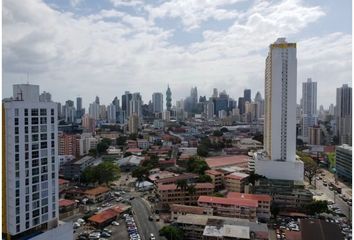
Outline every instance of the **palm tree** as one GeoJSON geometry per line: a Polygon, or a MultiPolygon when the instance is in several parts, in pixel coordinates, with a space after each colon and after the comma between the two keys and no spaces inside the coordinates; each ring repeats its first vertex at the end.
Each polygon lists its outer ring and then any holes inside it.
{"type": "Polygon", "coordinates": [[[185,179],[181,179],[176,181],[177,189],[180,188],[182,190],[186,190],[188,186],[187,180],[185,179]]]}

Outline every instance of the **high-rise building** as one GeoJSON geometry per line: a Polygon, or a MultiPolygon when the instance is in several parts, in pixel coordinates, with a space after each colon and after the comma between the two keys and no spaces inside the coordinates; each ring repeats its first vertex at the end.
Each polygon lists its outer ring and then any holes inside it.
{"type": "Polygon", "coordinates": [[[163,94],[158,92],[154,92],[156,93],[153,93],[152,97],[152,101],[153,111],[155,113],[159,113],[163,112],[163,94]]]}
{"type": "Polygon", "coordinates": [[[117,106],[115,104],[111,103],[111,104],[107,106],[107,121],[110,123],[116,123],[117,121],[117,106]]]}
{"type": "Polygon", "coordinates": [[[74,106],[74,102],[71,100],[67,100],[65,103],[64,107],[63,105],[64,118],[67,123],[71,123],[75,122],[76,115],[76,111],[74,106]]]}
{"type": "Polygon", "coordinates": [[[350,87],[346,84],[344,84],[341,88],[337,88],[336,101],[336,134],[338,137],[340,145],[341,144],[347,144],[351,146],[352,144],[352,88],[350,87]]]}
{"type": "Polygon", "coordinates": [[[190,95],[192,103],[196,104],[198,101],[198,94],[197,87],[195,87],[191,89],[191,93],[190,95]]]}
{"type": "Polygon", "coordinates": [[[317,125],[317,117],[318,119],[317,112],[317,82],[312,82],[311,78],[308,78],[307,81],[302,84],[302,107],[303,111],[302,122],[302,132],[303,140],[308,143],[309,133],[309,127],[311,127],[317,125]]]}
{"type": "Polygon", "coordinates": [[[172,103],[171,105],[172,97],[172,93],[168,84],[168,88],[166,92],[166,109],[169,111],[171,111],[172,103]]]}
{"type": "Polygon", "coordinates": [[[238,108],[241,115],[245,113],[245,101],[243,97],[239,97],[238,102],[238,108]]]}
{"type": "Polygon", "coordinates": [[[100,105],[99,108],[99,119],[104,121],[107,120],[107,110],[105,105],[100,105]]]}
{"type": "Polygon", "coordinates": [[[99,105],[100,103],[99,97],[97,96],[96,95],[95,102],[95,103],[99,105]]]}
{"type": "Polygon", "coordinates": [[[335,115],[334,106],[333,104],[330,104],[328,111],[328,114],[332,116],[334,116],[335,115]]]}
{"type": "MultiPolygon", "coordinates": [[[[98,98],[97,96],[95,102],[91,103],[89,106],[89,117],[92,119],[97,120],[99,119],[100,107],[99,103],[98,103],[97,104],[97,98],[98,98]]],[[[99,99],[98,101],[99,102],[99,99]]]]}
{"type": "Polygon", "coordinates": [[[73,233],[71,223],[65,227],[63,232],[63,226],[59,226],[58,175],[58,135],[57,104],[53,102],[43,102],[39,101],[39,85],[17,84],[13,86],[13,100],[3,103],[3,141],[4,145],[3,152],[2,192],[3,200],[2,225],[3,237],[5,234],[5,239],[17,239],[17,237],[38,233],[39,235],[31,239],[73,239],[73,233]],[[55,230],[59,236],[48,237],[55,230]]]}
{"type": "Polygon", "coordinates": [[[313,145],[321,145],[321,128],[318,126],[312,126],[311,128],[310,126],[308,130],[309,132],[308,144],[313,145]]]}
{"type": "Polygon", "coordinates": [[[254,100],[257,105],[256,119],[259,120],[257,119],[263,118],[264,114],[264,99],[262,97],[260,92],[257,92],[254,100]]]}
{"type": "Polygon", "coordinates": [[[129,127],[129,133],[133,134],[137,134],[138,133],[139,125],[139,117],[137,113],[133,113],[129,118],[128,129],[129,127]]]}
{"type": "Polygon", "coordinates": [[[213,91],[212,97],[215,98],[219,97],[218,96],[218,92],[217,88],[214,88],[213,91]]]}
{"type": "Polygon", "coordinates": [[[208,120],[213,119],[214,115],[214,104],[211,98],[206,104],[206,115],[208,120]]]}
{"type": "Polygon", "coordinates": [[[41,94],[40,93],[39,100],[42,102],[51,102],[51,94],[45,91],[41,94]]]}
{"type": "Polygon", "coordinates": [[[296,159],[296,96],[297,68],[296,43],[287,43],[284,38],[279,38],[275,43],[270,45],[269,52],[266,59],[265,76],[265,107],[264,140],[264,151],[255,153],[256,173],[264,176],[270,179],[293,180],[303,181],[303,162],[296,159]]]}
{"type": "Polygon", "coordinates": [[[76,100],[76,117],[77,119],[81,119],[81,117],[82,117],[84,113],[84,109],[82,107],[82,99],[81,97],[77,97],[76,100]]]}
{"type": "Polygon", "coordinates": [[[142,99],[140,93],[136,92],[138,93],[133,93],[132,96],[131,100],[129,102],[129,117],[133,115],[135,112],[139,118],[142,117],[142,104],[143,106],[142,99]]]}
{"type": "Polygon", "coordinates": [[[346,144],[344,144],[340,146],[336,146],[336,173],[338,177],[350,183],[352,182],[352,147],[346,144]]]}
{"type": "Polygon", "coordinates": [[[244,101],[246,102],[248,102],[246,101],[251,102],[251,89],[245,89],[244,92],[244,101]]]}

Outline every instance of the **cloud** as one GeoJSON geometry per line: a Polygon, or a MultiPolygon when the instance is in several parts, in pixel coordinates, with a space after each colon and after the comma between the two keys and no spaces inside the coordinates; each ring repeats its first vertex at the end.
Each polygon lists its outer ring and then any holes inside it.
{"type": "Polygon", "coordinates": [[[335,100],[335,91],[329,92],[342,83],[349,82],[351,77],[351,35],[344,33],[332,33],[306,38],[295,39],[294,37],[326,14],[320,6],[309,6],[300,1],[289,0],[277,2],[263,1],[256,1],[246,9],[235,9],[239,1],[166,1],[153,5],[145,5],[140,1],[130,1],[129,6],[141,6],[146,12],[133,15],[117,7],[128,5],[128,1],[111,1],[117,8],[98,10],[92,14],[83,16],[68,12],[56,10],[38,0],[5,0],[3,7],[3,96],[10,96],[12,84],[26,81],[26,74],[30,73],[30,82],[41,85],[41,89],[51,92],[54,100],[64,101],[81,95],[86,106],[98,94],[104,103],[109,103],[115,96],[119,96],[127,90],[141,92],[145,102],[149,101],[153,91],[165,92],[168,82],[172,88],[174,101],[186,96],[191,86],[197,86],[200,94],[210,96],[213,88],[226,89],[229,95],[237,99],[243,92],[243,88],[252,88],[253,94],[259,91],[263,94],[265,56],[269,45],[281,36],[289,36],[290,41],[298,41],[298,85],[308,77],[312,76],[314,81],[318,80],[320,101],[327,105],[335,100]],[[168,18],[175,18],[180,20],[187,31],[200,30],[204,41],[183,45],[172,44],[170,40],[175,32],[173,27],[161,29],[154,21],[158,18],[164,20],[168,18]],[[216,21],[229,18],[232,22],[228,28],[218,31],[207,28],[206,22],[211,20],[216,21]]]}

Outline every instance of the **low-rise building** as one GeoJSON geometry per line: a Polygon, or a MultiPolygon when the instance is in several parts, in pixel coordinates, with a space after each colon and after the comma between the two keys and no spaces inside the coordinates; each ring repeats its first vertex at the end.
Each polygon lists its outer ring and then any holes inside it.
{"type": "Polygon", "coordinates": [[[230,192],[227,194],[227,198],[246,199],[256,200],[258,202],[258,206],[256,212],[256,213],[258,220],[269,220],[271,216],[271,212],[270,209],[272,198],[270,195],[260,194],[248,194],[236,192],[230,192]]]}
{"type": "Polygon", "coordinates": [[[184,173],[177,176],[168,177],[161,179],[156,180],[155,182],[157,185],[162,184],[174,184],[179,180],[186,180],[188,184],[189,183],[193,183],[196,182],[199,176],[198,174],[190,173],[184,173]]]}
{"type": "Polygon", "coordinates": [[[348,145],[344,144],[345,145],[337,146],[336,149],[336,172],[338,177],[346,181],[352,182],[352,147],[348,145]]]}
{"type": "Polygon", "coordinates": [[[158,203],[160,209],[168,209],[171,204],[196,205],[198,200],[199,196],[204,195],[209,195],[213,194],[214,190],[214,185],[210,183],[196,183],[187,187],[179,187],[175,184],[164,184],[166,185],[161,184],[157,185],[156,194],[159,199],[159,205],[158,203]],[[193,190],[189,189],[192,188],[193,190]]]}
{"type": "Polygon", "coordinates": [[[210,169],[218,169],[218,168],[234,166],[243,167],[247,168],[249,163],[250,157],[246,155],[232,155],[230,156],[224,156],[210,157],[205,159],[205,160],[208,165],[210,169]]]}
{"type": "Polygon", "coordinates": [[[206,239],[216,239],[218,240],[223,239],[227,240],[232,239],[249,239],[266,240],[270,239],[269,232],[267,225],[262,223],[250,222],[245,219],[238,219],[226,217],[216,216],[201,215],[191,214],[179,215],[176,222],[178,226],[183,230],[185,239],[195,240],[206,239]]]}
{"type": "Polygon", "coordinates": [[[198,206],[205,207],[209,207],[213,208],[215,215],[238,218],[243,219],[247,219],[251,221],[256,221],[257,219],[256,211],[258,206],[258,201],[252,199],[232,198],[215,197],[209,196],[200,196],[198,199],[198,206]]]}
{"type": "Polygon", "coordinates": [[[205,173],[206,175],[210,176],[215,187],[215,190],[218,190],[223,188],[224,184],[224,176],[223,172],[222,172],[215,170],[206,170],[205,173]]]}
{"type": "Polygon", "coordinates": [[[249,175],[244,173],[234,172],[234,173],[227,175],[224,177],[225,181],[225,189],[231,192],[239,192],[243,193],[245,185],[247,184],[249,175]]]}
{"type": "Polygon", "coordinates": [[[66,163],[61,167],[60,171],[63,176],[68,179],[79,179],[81,175],[81,174],[87,167],[92,166],[99,163],[101,161],[91,156],[86,156],[78,160],[74,160],[66,163]]]}
{"type": "Polygon", "coordinates": [[[122,172],[123,171],[131,171],[138,167],[144,159],[143,157],[140,157],[133,155],[126,157],[119,160],[117,162],[122,172]]]}
{"type": "Polygon", "coordinates": [[[208,215],[213,215],[213,210],[212,208],[208,208],[196,206],[191,206],[179,204],[171,204],[170,208],[171,216],[171,221],[173,221],[177,220],[178,216],[183,215],[189,214],[208,215]]]}
{"type": "Polygon", "coordinates": [[[110,188],[100,186],[95,188],[87,190],[84,192],[85,198],[86,196],[89,200],[89,201],[94,203],[102,201],[106,198],[107,194],[110,192],[110,188]]]}
{"type": "Polygon", "coordinates": [[[143,149],[144,149],[144,150],[149,148],[150,146],[150,144],[148,140],[143,139],[139,139],[138,138],[137,143],[138,148],[143,149]]]}

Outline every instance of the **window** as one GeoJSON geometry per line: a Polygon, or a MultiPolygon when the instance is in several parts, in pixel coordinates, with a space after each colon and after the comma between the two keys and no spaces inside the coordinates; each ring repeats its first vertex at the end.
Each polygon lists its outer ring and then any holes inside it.
{"type": "Polygon", "coordinates": [[[25,142],[27,143],[29,140],[29,136],[27,135],[25,135],[25,142]]]}
{"type": "Polygon", "coordinates": [[[40,120],[40,124],[47,124],[47,118],[45,117],[41,117],[40,120]]]}
{"type": "Polygon", "coordinates": [[[53,140],[51,143],[51,147],[54,148],[55,146],[55,142],[53,140]]]}
{"type": "Polygon", "coordinates": [[[19,134],[19,127],[15,127],[15,134],[19,134]]]}
{"type": "Polygon", "coordinates": [[[51,122],[53,125],[54,121],[54,117],[51,117],[51,122]]]}
{"type": "Polygon", "coordinates": [[[37,210],[32,211],[32,217],[36,217],[39,216],[40,212],[38,208],[37,210]]]}
{"type": "Polygon", "coordinates": [[[25,144],[25,151],[29,151],[29,144],[25,144]]]}
{"type": "Polygon", "coordinates": [[[51,109],[51,114],[53,117],[54,113],[54,109],[51,109]]]}
{"type": "Polygon", "coordinates": [[[20,216],[16,216],[16,224],[19,224],[20,222],[20,216]]]}
{"type": "Polygon", "coordinates": [[[25,211],[28,212],[29,210],[29,204],[26,204],[25,207],[25,211]]]}
{"type": "Polygon", "coordinates": [[[25,185],[28,186],[29,184],[29,179],[27,179],[29,178],[25,179],[25,185]]]}
{"type": "Polygon", "coordinates": [[[15,170],[18,171],[20,167],[19,166],[19,162],[16,162],[15,165],[15,170]]]}
{"type": "Polygon", "coordinates": [[[38,116],[38,109],[31,109],[31,115],[34,116],[38,116]]]}
{"type": "Polygon", "coordinates": [[[34,177],[32,179],[32,183],[38,183],[39,181],[39,176],[34,177]]]}
{"type": "Polygon", "coordinates": [[[16,198],[15,202],[17,207],[18,205],[19,207],[20,202],[19,198],[16,198]]]}
{"type": "Polygon", "coordinates": [[[32,133],[38,133],[39,129],[38,126],[32,126],[31,129],[32,133]]]}
{"type": "Polygon", "coordinates": [[[15,161],[19,161],[19,154],[15,154],[15,161]]]}
{"type": "Polygon", "coordinates": [[[41,185],[42,190],[43,189],[47,189],[48,187],[48,182],[42,182],[41,185]]]}
{"type": "Polygon", "coordinates": [[[55,218],[56,216],[56,212],[54,212],[56,211],[52,212],[52,218],[55,218]]]}
{"type": "Polygon", "coordinates": [[[47,148],[47,142],[41,142],[41,149],[43,149],[47,148]]]}
{"type": "Polygon", "coordinates": [[[51,133],[51,139],[53,140],[55,136],[54,133],[51,133]]]}
{"type": "Polygon", "coordinates": [[[28,195],[27,195],[25,199],[26,203],[29,203],[29,199],[30,199],[28,195]]]}
{"type": "Polygon", "coordinates": [[[48,214],[44,214],[43,216],[42,214],[42,222],[44,222],[48,220],[48,214]]]}
{"type": "Polygon", "coordinates": [[[20,225],[16,225],[16,232],[20,232],[20,225]]]}
{"type": "Polygon", "coordinates": [[[48,198],[44,198],[43,200],[42,198],[42,206],[44,206],[48,204],[48,198]]]}
{"type": "Polygon", "coordinates": [[[26,223],[26,228],[27,230],[30,226],[28,225],[30,225],[28,220],[26,223]]]}
{"type": "Polygon", "coordinates": [[[19,125],[19,119],[17,118],[14,119],[15,125],[19,125]]]}
{"type": "Polygon", "coordinates": [[[45,116],[47,114],[47,110],[45,109],[40,109],[40,114],[41,116],[45,116]]]}
{"type": "Polygon", "coordinates": [[[32,125],[40,123],[39,122],[37,117],[32,117],[31,119],[31,123],[32,125]]]}
{"type": "Polygon", "coordinates": [[[15,152],[19,152],[19,145],[15,145],[15,152]]]}
{"type": "Polygon", "coordinates": [[[32,158],[38,158],[39,156],[39,152],[37,151],[33,151],[32,154],[32,158]]]}
{"type": "Polygon", "coordinates": [[[33,202],[34,201],[39,199],[39,193],[34,193],[32,197],[33,202]]]}
{"type": "Polygon", "coordinates": [[[36,167],[39,166],[39,161],[40,160],[36,159],[32,161],[32,167],[36,167]]]}
{"type": "Polygon", "coordinates": [[[29,220],[29,213],[26,213],[26,220],[29,220]]]}
{"type": "Polygon", "coordinates": [[[16,117],[19,116],[19,109],[16,108],[14,111],[16,117]]]}
{"type": "Polygon", "coordinates": [[[42,191],[41,194],[41,198],[49,197],[48,196],[48,190],[44,190],[46,191],[42,191]]]}
{"type": "Polygon", "coordinates": [[[18,144],[19,142],[19,136],[15,136],[15,143],[18,144]]]}
{"type": "Polygon", "coordinates": [[[39,145],[37,142],[36,144],[32,144],[32,150],[38,150],[39,149],[39,145]]]}
{"type": "Polygon", "coordinates": [[[41,173],[47,173],[48,171],[48,167],[46,166],[42,166],[41,171],[41,173]]]}
{"type": "Polygon", "coordinates": [[[18,179],[16,182],[16,188],[19,188],[20,187],[20,183],[18,179]]]}
{"type": "Polygon", "coordinates": [[[20,213],[20,207],[16,207],[16,215],[19,215],[20,213]]]}
{"type": "Polygon", "coordinates": [[[39,217],[34,219],[33,220],[33,225],[38,225],[39,223],[39,217]]]}
{"type": "Polygon", "coordinates": [[[15,193],[16,197],[19,197],[20,193],[20,190],[18,189],[16,189],[15,193]]]}
{"type": "Polygon", "coordinates": [[[40,136],[41,140],[47,140],[47,134],[41,134],[40,136]]]}
{"type": "Polygon", "coordinates": [[[24,115],[27,116],[28,116],[28,109],[24,109],[24,115]]]}
{"type": "Polygon", "coordinates": [[[41,176],[41,181],[45,181],[48,180],[48,175],[46,174],[41,176]]]}
{"type": "Polygon", "coordinates": [[[25,126],[25,133],[28,134],[28,128],[29,127],[25,126]]]}
{"type": "Polygon", "coordinates": [[[41,132],[47,132],[47,126],[45,125],[41,125],[40,128],[41,128],[41,132]]]}
{"type": "Polygon", "coordinates": [[[47,158],[42,158],[41,161],[41,165],[46,165],[48,163],[47,158]]]}

